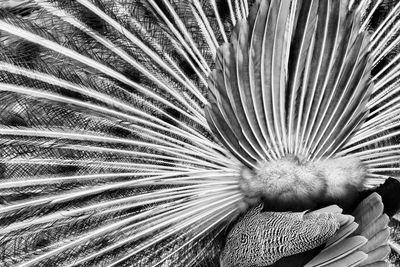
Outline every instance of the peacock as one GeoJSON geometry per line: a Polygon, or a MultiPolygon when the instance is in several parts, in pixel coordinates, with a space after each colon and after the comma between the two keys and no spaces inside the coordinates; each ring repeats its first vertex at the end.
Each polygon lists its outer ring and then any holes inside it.
{"type": "Polygon", "coordinates": [[[400,2],[393,0],[6,0],[0,2],[0,266],[384,266],[396,266],[400,261],[400,146],[399,142],[400,116],[400,2]]]}

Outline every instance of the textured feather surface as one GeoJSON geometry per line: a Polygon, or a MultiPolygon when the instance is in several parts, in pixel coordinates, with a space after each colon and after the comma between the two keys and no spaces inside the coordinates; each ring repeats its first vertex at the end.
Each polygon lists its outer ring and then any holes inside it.
{"type": "MultiPolygon", "coordinates": [[[[1,98],[2,102],[1,153],[1,194],[3,202],[1,209],[1,261],[6,265],[18,263],[24,266],[113,265],[129,265],[133,263],[145,266],[154,264],[189,265],[201,260],[210,251],[205,249],[221,232],[226,222],[233,217],[241,200],[236,181],[239,175],[236,161],[211,137],[201,109],[204,102],[204,79],[210,66],[204,58],[211,57],[195,49],[202,37],[185,38],[194,34],[176,20],[192,5],[181,5],[177,3],[137,1],[130,3],[107,1],[99,2],[37,1],[36,8],[27,18],[3,9],[1,26],[2,30],[1,98]],[[160,13],[172,20],[169,28],[160,13]],[[23,48],[30,58],[23,58],[23,48]]],[[[204,10],[211,12],[211,5],[204,10]]]]}
{"type": "MultiPolygon", "coordinates": [[[[241,104],[248,102],[246,94],[235,94],[242,78],[250,80],[249,89],[252,95],[254,110],[247,109],[248,117],[256,118],[266,144],[257,143],[252,150],[245,149],[242,155],[243,163],[254,165],[254,161],[272,160],[291,154],[301,155],[311,161],[331,157],[347,143],[350,136],[358,127],[368,111],[366,105],[373,87],[369,87],[370,81],[369,76],[371,65],[368,51],[369,39],[364,32],[360,31],[361,21],[361,13],[348,13],[346,1],[328,1],[286,2],[263,1],[257,11],[250,15],[247,26],[245,22],[238,24],[236,32],[252,32],[247,38],[240,41],[248,43],[240,47],[240,54],[230,47],[238,43],[240,34],[232,34],[232,44],[222,46],[217,57],[216,71],[213,72],[212,79],[214,87],[211,91],[215,96],[211,98],[212,114],[225,114],[224,119],[234,131],[238,143],[232,142],[229,147],[237,153],[248,143],[254,143],[254,138],[243,136],[242,129],[247,132],[249,127],[240,125],[241,121],[248,124],[248,119],[243,114],[241,104]],[[234,72],[236,58],[249,67],[249,78],[245,77],[247,72],[234,72]],[[264,146],[264,151],[269,151],[261,155],[254,152],[256,146],[264,146]],[[222,102],[213,102],[213,99],[223,99],[222,102]],[[311,73],[318,74],[311,78],[311,73]],[[250,63],[242,61],[246,58],[250,63]]],[[[226,127],[221,126],[216,129],[223,135],[226,127]]]]}
{"type": "MultiPolygon", "coordinates": [[[[353,156],[359,158],[368,170],[365,187],[381,184],[387,177],[399,175],[398,129],[399,109],[399,57],[397,52],[400,4],[387,1],[293,1],[196,0],[190,1],[167,0],[131,1],[86,0],[68,1],[21,1],[0,2],[0,265],[42,266],[192,266],[218,259],[227,227],[247,205],[239,183],[243,165],[253,168],[258,160],[276,160],[289,153],[305,155],[308,160],[353,156]]],[[[370,240],[378,243],[387,236],[384,232],[370,240]]],[[[392,247],[396,250],[398,240],[394,239],[392,247]]]]}
{"type": "Polygon", "coordinates": [[[351,229],[354,231],[343,231],[343,238],[337,241],[337,235],[333,236],[331,241],[328,241],[326,247],[313,259],[304,266],[310,267],[314,266],[363,266],[369,264],[376,264],[386,260],[390,252],[390,249],[387,243],[389,235],[389,220],[387,215],[383,214],[383,204],[380,194],[373,193],[359,204],[353,213],[354,221],[344,225],[342,229],[347,228],[349,224],[358,226],[351,229]]]}
{"type": "MultiPolygon", "coordinates": [[[[266,266],[272,264],[281,258],[316,248],[329,240],[343,224],[350,220],[351,215],[344,215],[328,210],[323,212],[317,211],[310,213],[301,212],[297,213],[288,212],[284,213],[268,212],[261,212],[262,207],[258,206],[247,213],[235,224],[229,234],[223,251],[221,255],[221,266],[266,266]]],[[[335,206],[331,209],[335,210],[335,206]]]]}

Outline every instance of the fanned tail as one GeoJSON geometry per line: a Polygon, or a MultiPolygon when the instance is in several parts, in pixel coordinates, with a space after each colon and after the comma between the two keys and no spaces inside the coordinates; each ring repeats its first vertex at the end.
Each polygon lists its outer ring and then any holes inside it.
{"type": "MultiPolygon", "coordinates": [[[[357,157],[367,169],[364,187],[374,187],[390,176],[399,176],[398,120],[400,115],[399,102],[399,56],[397,52],[400,6],[397,2],[389,9],[386,1],[328,1],[164,0],[111,1],[107,0],[21,0],[0,2],[0,264],[7,266],[130,266],[193,266],[204,260],[218,259],[227,226],[248,206],[241,182],[244,166],[252,170],[260,160],[277,160],[288,154],[303,155],[306,160],[357,157]]],[[[398,240],[393,239],[390,247],[399,252],[398,240]]]]}
{"type": "Polygon", "coordinates": [[[193,265],[209,255],[216,256],[215,243],[227,225],[243,208],[243,198],[237,183],[240,173],[237,160],[213,138],[204,116],[206,81],[217,46],[230,31],[231,19],[245,16],[248,9],[247,2],[237,0],[227,18],[209,17],[222,8],[214,3],[158,1],[29,1],[16,5],[1,4],[0,100],[1,104],[0,149],[0,225],[0,265],[45,266],[109,265],[114,266],[137,264],[141,266],[160,265],[193,265]],[[189,11],[193,20],[186,17],[189,11]]]}

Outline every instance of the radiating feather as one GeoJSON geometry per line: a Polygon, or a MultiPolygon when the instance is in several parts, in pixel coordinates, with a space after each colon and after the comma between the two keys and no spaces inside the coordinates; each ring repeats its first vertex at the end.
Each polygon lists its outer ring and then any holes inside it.
{"type": "Polygon", "coordinates": [[[221,136],[220,140],[225,143],[226,147],[233,153],[243,162],[248,166],[254,166],[255,162],[255,159],[251,158],[250,154],[246,153],[240,145],[235,138],[233,138],[234,134],[228,125],[227,125],[219,114],[214,112],[210,112],[207,108],[206,115],[211,123],[211,127],[215,128],[214,133],[221,136]],[[219,131],[220,128],[224,131],[219,131]]]}
{"type": "Polygon", "coordinates": [[[288,57],[285,53],[284,44],[289,37],[286,34],[287,25],[286,27],[287,20],[286,16],[289,14],[291,2],[285,4],[272,2],[268,14],[263,40],[263,48],[261,56],[261,76],[263,95],[263,108],[267,122],[267,128],[272,140],[278,146],[277,149],[280,153],[284,154],[286,138],[284,132],[284,127],[282,115],[281,100],[282,99],[280,95],[283,89],[281,87],[285,83],[282,76],[285,72],[284,70],[285,62],[281,61],[288,57]],[[275,51],[280,42],[282,42],[279,47],[281,51],[275,51]],[[277,79],[276,83],[274,80],[275,76],[277,79]]]}
{"type": "MultiPolygon", "coordinates": [[[[267,19],[263,35],[262,44],[262,48],[260,56],[261,58],[261,67],[259,71],[261,71],[261,85],[263,106],[263,110],[266,119],[268,132],[273,142],[278,145],[277,150],[284,154],[283,146],[284,139],[282,133],[282,128],[279,107],[279,94],[280,88],[274,87],[273,76],[274,78],[274,68],[278,74],[281,74],[281,66],[279,63],[282,58],[284,56],[281,53],[277,54],[282,56],[281,58],[277,57],[275,59],[274,53],[277,40],[277,35],[282,35],[280,41],[284,41],[282,34],[285,34],[286,16],[283,14],[288,14],[290,3],[289,1],[283,5],[282,3],[277,3],[276,1],[272,1],[269,8],[267,19]],[[281,20],[279,20],[279,16],[282,12],[281,20]]],[[[278,79],[280,81],[279,75],[278,79]]]]}
{"type": "MultiPolygon", "coordinates": [[[[24,38],[28,38],[32,41],[51,49],[62,52],[65,56],[72,57],[77,60],[89,66],[96,68],[100,71],[115,78],[124,83],[128,85],[133,86],[137,89],[144,93],[149,94],[150,97],[154,97],[159,101],[168,105],[172,108],[176,109],[178,108],[159,96],[157,98],[156,94],[151,93],[138,84],[130,80],[126,77],[106,66],[102,65],[95,61],[87,57],[81,55],[60,45],[49,40],[47,40],[37,35],[35,35],[29,32],[12,26],[12,25],[2,22],[0,22],[0,29],[14,34],[19,34],[20,37],[24,38]]],[[[183,110],[178,109],[180,112],[184,113],[183,110]]]]}
{"type": "MultiPolygon", "coordinates": [[[[312,99],[314,99],[311,103],[313,103],[308,110],[309,110],[306,114],[307,125],[304,137],[304,148],[306,148],[302,151],[303,155],[307,153],[312,131],[316,121],[324,94],[326,90],[326,80],[331,70],[334,59],[334,50],[336,49],[339,36],[339,29],[343,22],[340,20],[343,15],[340,14],[341,10],[343,9],[341,1],[332,1],[332,7],[331,12],[332,16],[329,16],[329,20],[326,25],[320,24],[323,29],[327,26],[327,32],[322,33],[323,35],[321,50],[324,51],[322,55],[323,57],[321,62],[328,62],[325,64],[321,64],[321,70],[318,66],[319,71],[315,77],[318,77],[317,83],[314,85],[317,91],[312,90],[312,99]],[[318,98],[314,98],[314,96],[318,96],[318,98]]],[[[321,32],[317,31],[319,33],[321,32]]]]}
{"type": "MultiPolygon", "coordinates": [[[[372,88],[372,86],[368,87],[367,81],[369,65],[366,58],[356,65],[364,65],[365,69],[359,70],[358,76],[352,78],[356,85],[352,85],[357,88],[350,94],[347,92],[342,92],[347,94],[342,94],[342,97],[338,100],[338,104],[341,104],[336,106],[336,110],[332,111],[333,114],[331,116],[336,123],[327,130],[334,129],[337,131],[331,133],[327,136],[325,140],[327,140],[331,136],[336,134],[341,131],[335,129],[342,129],[346,125],[350,124],[354,118],[359,117],[362,112],[365,112],[365,107],[370,91],[363,88],[372,88]],[[343,105],[344,99],[348,99],[348,105],[343,105]],[[344,109],[340,113],[337,111],[344,109]],[[338,114],[335,117],[334,114],[338,114]]],[[[354,131],[355,129],[351,129],[354,131]]]]}
{"type": "MultiPolygon", "coordinates": [[[[248,34],[247,22],[242,21],[242,23],[232,35],[232,51],[230,61],[227,65],[230,67],[230,75],[233,83],[235,84],[230,91],[230,97],[234,104],[236,113],[243,132],[251,145],[258,155],[258,160],[263,159],[265,154],[270,157],[269,153],[262,153],[266,151],[259,142],[259,134],[257,138],[253,131],[254,127],[250,126],[254,123],[248,121],[248,114],[254,112],[253,108],[249,113],[248,109],[252,106],[248,102],[252,100],[249,94],[249,86],[248,75],[248,60],[243,60],[239,63],[240,58],[239,54],[248,58],[248,50],[243,51],[240,42],[246,42],[248,45],[248,40],[243,40],[244,38],[248,39],[248,36],[240,36],[243,31],[248,34]],[[245,74],[240,74],[242,70],[245,74]]],[[[254,115],[250,115],[254,118],[254,115]]]]}
{"type": "MultiPolygon", "coordinates": [[[[227,225],[247,206],[239,182],[242,165],[255,169],[259,161],[278,160],[290,151],[309,159],[341,156],[358,156],[368,169],[366,186],[376,185],[399,170],[396,140],[398,136],[397,73],[398,14],[400,5],[396,4],[377,27],[366,25],[379,14],[378,1],[286,1],[258,1],[250,8],[253,1],[181,1],[173,0],[151,1],[37,1],[30,2],[28,11],[1,8],[0,59],[0,213],[1,263],[5,265],[28,264],[47,266],[154,265],[192,266],[204,259],[218,258],[227,225]],[[306,32],[302,10],[313,4],[318,5],[315,32],[309,33],[306,46],[300,51],[298,65],[294,62],[293,37],[306,32]],[[216,65],[225,70],[217,88],[212,84],[207,94],[206,76],[214,69],[215,48],[231,38],[231,46],[223,52],[216,65]],[[368,35],[364,28],[371,33],[370,54],[365,53],[368,41],[357,43],[360,57],[347,53],[360,35],[368,35]],[[297,94],[287,95],[285,82],[295,76],[297,94]],[[356,12],[365,13],[360,30],[348,23],[360,15],[356,12]],[[369,66],[363,69],[356,65],[372,65],[374,86],[367,87],[369,66]],[[328,104],[332,92],[332,99],[351,99],[350,103],[328,104]],[[347,32],[349,39],[340,52],[339,41],[345,37],[347,32]],[[294,65],[305,71],[287,72],[294,65]],[[286,95],[290,98],[290,108],[285,108],[286,95]],[[352,60],[336,57],[347,54],[352,60]],[[234,22],[242,25],[234,31],[234,22]],[[261,76],[262,67],[269,76],[261,76]],[[292,110],[305,110],[303,115],[292,110]],[[272,89],[266,93],[261,87],[272,89]]],[[[378,260],[386,256],[387,219],[371,221],[374,216],[361,218],[362,232],[372,238],[361,248],[372,253],[368,260],[378,260]]],[[[341,259],[349,265],[364,257],[362,253],[355,253],[341,259]]],[[[376,210],[363,207],[355,212],[368,214],[376,210]]],[[[346,234],[339,233],[334,244],[340,244],[346,234]]]]}
{"type": "MultiPolygon", "coordinates": [[[[335,109],[331,111],[331,115],[324,130],[322,132],[323,135],[327,135],[326,137],[321,135],[320,140],[324,138],[326,141],[331,135],[336,135],[340,131],[338,129],[342,129],[344,125],[351,123],[351,119],[355,116],[359,116],[359,113],[355,113],[358,111],[361,112],[366,109],[358,104],[361,103],[366,104],[365,96],[368,96],[368,90],[363,89],[368,87],[367,79],[368,75],[368,60],[366,56],[362,59],[360,58],[352,64],[350,61],[347,65],[365,66],[364,70],[362,66],[354,75],[351,71],[346,71],[352,76],[344,78],[348,83],[344,85],[340,84],[337,86],[345,88],[338,100],[335,109]],[[331,127],[330,125],[332,121],[336,122],[331,127]],[[357,88],[354,90],[349,90],[349,88],[357,88]],[[335,129],[335,131],[331,132],[331,129],[335,129]],[[352,77],[353,75],[356,77],[352,77]]],[[[366,47],[360,47],[360,50],[363,51],[366,47]]],[[[361,38],[359,43],[363,42],[361,38]]],[[[318,153],[319,149],[315,152],[318,153]]],[[[321,144],[324,145],[324,142],[321,144]]]]}
{"type": "MultiPolygon", "coordinates": [[[[237,51],[235,54],[235,43],[238,36],[234,31],[233,37],[232,35],[234,44],[233,50],[230,45],[226,45],[225,48],[220,48],[220,53],[217,54],[217,58],[216,65],[217,69],[224,70],[221,72],[213,72],[219,76],[214,75],[214,79],[219,82],[217,85],[215,92],[223,96],[219,98],[221,103],[220,106],[221,110],[226,118],[228,118],[229,123],[232,124],[232,128],[238,138],[240,138],[242,144],[250,154],[259,159],[264,158],[261,153],[260,146],[256,141],[249,130],[249,126],[244,113],[243,100],[243,96],[240,95],[236,76],[237,74],[236,65],[237,51]],[[230,100],[225,105],[221,104],[225,101],[220,99],[230,100]],[[237,120],[233,115],[238,116],[237,120]],[[224,84],[220,81],[224,80],[224,84]]],[[[240,51],[244,54],[247,54],[247,51],[240,51]]],[[[263,151],[267,151],[264,147],[263,151]]],[[[215,112],[219,112],[216,109],[215,112]]],[[[243,87],[242,89],[241,88],[243,94],[243,87]]]]}
{"type": "Polygon", "coordinates": [[[174,21],[170,21],[169,19],[163,11],[154,0],[148,2],[154,9],[154,10],[162,19],[167,25],[167,29],[171,31],[173,35],[177,38],[180,44],[185,46],[186,51],[193,54],[194,58],[198,58],[203,66],[207,71],[211,71],[210,70],[207,63],[204,57],[199,50],[191,35],[188,31],[183,22],[174,9],[169,1],[161,1],[168,11],[168,13],[174,21]]]}
{"type": "Polygon", "coordinates": [[[238,98],[240,99],[241,105],[237,106],[242,107],[243,119],[247,125],[243,129],[252,140],[254,146],[258,147],[258,151],[262,151],[270,158],[272,157],[266,147],[266,142],[263,137],[256,119],[252,99],[251,92],[249,89],[251,85],[249,74],[249,38],[250,30],[247,21],[243,20],[239,22],[237,40],[234,46],[234,50],[236,54],[236,75],[238,87],[238,98]]]}
{"type": "MultiPolygon", "coordinates": [[[[204,103],[206,102],[204,97],[197,91],[193,83],[181,72],[179,68],[173,60],[167,57],[169,63],[171,63],[173,68],[168,67],[162,59],[152,51],[142,42],[132,34],[131,35],[127,29],[122,28],[122,29],[118,27],[118,22],[117,22],[108,16],[93,4],[87,1],[81,0],[80,3],[85,6],[93,12],[111,25],[117,30],[121,33],[125,35],[128,39],[139,46],[144,51],[153,59],[159,64],[169,73],[186,86],[190,86],[193,93],[204,103]],[[180,78],[178,74],[181,76],[180,78]]],[[[121,6],[118,7],[122,8],[121,6]]]]}
{"type": "MultiPolygon", "coordinates": [[[[249,151],[252,151],[253,156],[259,160],[263,157],[258,146],[253,137],[246,120],[241,101],[238,89],[237,76],[236,78],[237,73],[234,54],[234,49],[232,46],[236,44],[234,42],[232,45],[220,47],[223,60],[223,72],[225,84],[224,88],[221,88],[220,91],[224,90],[224,97],[229,100],[232,111],[227,111],[225,112],[234,115],[236,121],[237,119],[237,124],[233,126],[236,131],[240,132],[241,137],[240,138],[242,143],[245,144],[249,151]]],[[[237,38],[234,34],[231,38],[237,38]]]]}
{"type": "MultiPolygon", "coordinates": [[[[367,81],[369,64],[367,63],[365,70],[360,70],[359,74],[360,76],[354,78],[353,81],[357,81],[358,84],[354,86],[358,88],[353,91],[352,95],[345,95],[343,99],[339,99],[339,103],[344,102],[344,99],[349,99],[346,105],[338,105],[331,117],[334,121],[333,126],[327,126],[328,131],[331,130],[331,132],[322,138],[325,140],[320,146],[316,153],[322,153],[324,144],[331,144],[331,147],[340,148],[340,139],[342,144],[348,141],[348,139],[352,132],[356,131],[360,125],[361,122],[365,121],[366,117],[369,114],[364,110],[372,90],[373,86],[366,83],[367,81]],[[344,109],[340,112],[338,112],[342,108],[344,109]],[[336,112],[336,116],[332,116],[335,114],[336,112]]],[[[361,65],[367,62],[364,61],[359,63],[361,65]]]]}
{"type": "Polygon", "coordinates": [[[228,38],[227,38],[223,23],[219,14],[217,6],[216,0],[210,0],[210,4],[212,5],[213,11],[215,15],[219,29],[219,32],[220,30],[224,42],[228,42],[228,38]]]}
{"type": "Polygon", "coordinates": [[[191,3],[194,7],[195,11],[193,11],[193,13],[199,25],[201,25],[200,29],[202,29],[203,35],[204,37],[207,41],[210,48],[212,54],[215,54],[218,46],[218,43],[215,36],[213,31],[212,30],[209,22],[205,15],[204,11],[201,6],[198,0],[192,0],[191,3]]]}
{"type": "Polygon", "coordinates": [[[303,75],[307,56],[315,31],[317,19],[318,3],[317,1],[312,1],[307,4],[302,5],[293,38],[291,50],[290,60],[293,60],[293,64],[289,70],[292,75],[287,86],[289,87],[286,93],[289,98],[288,109],[287,108],[288,116],[287,120],[288,128],[288,140],[289,152],[293,154],[294,148],[294,136],[295,132],[294,128],[296,123],[295,114],[295,104],[299,96],[299,89],[301,85],[301,76],[303,75]]]}
{"type": "Polygon", "coordinates": [[[326,43],[326,36],[329,23],[329,14],[331,6],[331,1],[325,1],[319,4],[319,15],[314,38],[313,47],[311,48],[314,53],[309,53],[309,57],[313,57],[309,61],[310,65],[306,66],[304,83],[309,83],[302,85],[305,87],[302,91],[299,110],[300,114],[298,118],[297,129],[295,137],[295,145],[299,148],[295,150],[299,154],[304,148],[304,136],[310,113],[315,94],[317,78],[322,67],[323,54],[326,43]],[[305,90],[305,89],[310,87],[312,89],[305,90]],[[315,40],[322,40],[318,42],[315,40]]]}
{"type": "Polygon", "coordinates": [[[263,49],[263,42],[265,34],[265,28],[269,11],[271,7],[269,1],[262,1],[259,8],[252,19],[251,14],[249,21],[254,20],[254,26],[250,29],[252,30],[250,44],[249,69],[251,94],[256,117],[259,126],[264,137],[267,141],[268,146],[275,154],[280,155],[280,153],[274,146],[275,139],[270,143],[269,141],[272,137],[270,132],[270,128],[267,125],[268,120],[266,119],[266,115],[264,111],[262,84],[263,74],[261,71],[263,67],[263,59],[261,56],[263,49]]]}
{"type": "MultiPolygon", "coordinates": [[[[251,160],[255,160],[259,157],[251,144],[244,134],[241,126],[238,119],[235,115],[237,112],[234,111],[234,103],[230,102],[235,100],[229,98],[228,91],[232,91],[232,86],[236,86],[235,79],[231,82],[227,76],[229,71],[223,66],[225,65],[224,61],[225,61],[222,49],[218,51],[220,60],[218,61],[217,68],[214,72],[213,78],[215,82],[217,88],[215,91],[217,95],[217,100],[218,104],[216,103],[210,97],[210,101],[212,104],[212,111],[215,115],[219,117],[219,124],[225,124],[226,126],[220,130],[221,132],[230,129],[231,134],[227,134],[231,143],[230,146],[234,146],[236,150],[247,151],[243,153],[248,154],[248,156],[253,159],[251,160]]],[[[229,46],[224,48],[229,49],[229,46]]],[[[227,55],[229,58],[229,51],[227,55]]],[[[217,129],[219,128],[217,125],[217,129]]]]}
{"type": "Polygon", "coordinates": [[[349,39],[352,37],[351,32],[354,27],[358,27],[352,24],[357,22],[352,21],[352,18],[350,16],[345,19],[346,23],[343,22],[346,29],[341,37],[340,35],[339,45],[336,49],[335,57],[334,62],[330,71],[329,80],[324,86],[329,89],[324,96],[322,100],[322,105],[323,109],[319,111],[318,116],[318,122],[314,126],[313,130],[314,132],[310,139],[313,144],[310,148],[309,153],[313,154],[315,150],[319,143],[319,139],[323,136],[323,132],[324,126],[328,123],[329,119],[327,117],[328,111],[332,109],[332,103],[336,102],[337,95],[345,88],[338,87],[338,86],[342,73],[346,73],[344,69],[355,65],[349,64],[343,64],[345,63],[350,51],[354,52],[359,51],[356,49],[352,50],[353,44],[349,39]]]}
{"type": "Polygon", "coordinates": [[[387,29],[392,26],[392,24],[395,20],[397,15],[400,10],[400,5],[399,3],[395,5],[390,12],[380,24],[373,34],[372,36],[372,40],[371,47],[374,47],[384,34],[386,31],[387,33],[387,29]]]}
{"type": "MultiPolygon", "coordinates": [[[[126,119],[131,118],[136,121],[139,117],[137,115],[133,115],[131,114],[126,116],[126,119]]],[[[152,130],[155,131],[151,134],[155,136],[159,135],[158,136],[158,138],[162,137],[164,138],[163,134],[160,133],[160,132],[152,130]]],[[[118,113],[114,112],[109,114],[112,115],[112,116],[121,118],[121,114],[124,114],[122,113],[118,113]]],[[[169,128],[170,126],[170,125],[163,123],[165,122],[160,121],[163,126],[165,130],[169,128]]],[[[149,204],[152,203],[157,204],[151,200],[151,195],[150,193],[149,198],[147,203],[149,204]]],[[[170,137],[176,135],[174,134],[170,135],[165,137],[170,140],[172,140],[174,139],[170,137]]],[[[127,110],[128,105],[124,106],[120,105],[121,109],[123,106],[123,110],[127,110]]],[[[54,93],[53,95],[49,93],[48,92],[48,96],[53,98],[55,97],[54,93]]],[[[59,149],[65,149],[68,147],[59,146],[58,150],[59,149]]],[[[179,138],[175,140],[182,143],[180,144],[184,144],[187,142],[182,142],[182,138],[181,141],[178,140],[179,138]]],[[[113,150],[107,149],[108,152],[114,151],[118,151],[115,149],[111,149],[113,150]]],[[[151,183],[149,179],[149,183],[146,185],[147,184],[142,184],[145,186],[149,186],[151,183]]],[[[123,209],[116,209],[116,211],[121,212],[123,212],[123,209]]],[[[103,150],[101,151],[106,151],[106,148],[101,147],[99,148],[103,150]]],[[[173,169],[177,170],[181,168],[177,166],[176,167],[178,168],[171,168],[171,170],[173,169]]],[[[104,109],[102,110],[103,114],[107,111],[107,109],[104,109]]],[[[151,133],[150,129],[152,129],[150,126],[148,129],[148,133],[151,133]]],[[[145,200],[144,196],[143,198],[142,197],[143,201],[142,203],[146,203],[145,200]]],[[[166,202],[168,199],[167,195],[164,199],[166,202]]],[[[33,93],[31,95],[32,97],[36,96],[38,96],[33,93]]],[[[121,100],[120,99],[116,99],[119,100],[114,102],[117,103],[121,100]]],[[[68,150],[69,149],[73,148],[73,146],[69,146],[68,150]]],[[[166,156],[161,155],[159,156],[164,158],[166,156]]],[[[136,126],[137,129],[140,129],[141,127],[136,126]]],[[[91,95],[96,96],[95,92],[91,95]]],[[[153,119],[156,117],[153,117],[153,118],[149,116],[149,118],[153,119]]],[[[57,164],[57,161],[54,161],[54,164],[57,164]]],[[[166,183],[171,184],[172,180],[169,182],[166,183]]],[[[47,79],[46,82],[51,80],[46,78],[47,79]]],[[[108,105],[107,101],[104,101],[106,105],[107,103],[108,105]]],[[[140,198],[140,194],[136,197],[140,198]]],[[[66,98],[61,101],[65,102],[64,101],[66,98]]],[[[93,107],[96,107],[96,105],[93,105],[93,107]]],[[[159,141],[162,141],[162,139],[159,139],[159,141]]],[[[132,165],[132,168],[134,168],[134,165],[132,165]]],[[[151,165],[149,165],[145,168],[147,168],[151,165]]],[[[75,195],[69,195],[72,197],[75,195]]],[[[153,195],[154,198],[157,195],[153,195]]],[[[87,154],[89,151],[90,150],[87,150],[87,154]]],[[[90,251],[91,250],[88,250],[88,254],[90,251]]],[[[97,109],[100,111],[102,109],[97,109]]],[[[184,183],[186,183],[182,181],[184,180],[180,180],[184,183]]],[[[171,200],[172,200],[172,198],[168,198],[171,200]]],[[[153,170],[156,171],[156,168],[153,170]]],[[[60,100],[63,98],[59,98],[60,100]]],[[[113,109],[109,109],[110,111],[113,109]]],[[[60,161],[58,162],[62,162],[64,161],[60,161]]],[[[187,169],[191,169],[191,167],[187,169]]],[[[106,106],[108,107],[112,106],[110,105],[111,106],[106,106]]],[[[177,123],[180,124],[181,122],[177,123]]],[[[8,166],[11,166],[11,162],[10,165],[8,166]]],[[[165,170],[165,167],[161,167],[164,168],[165,170]]],[[[161,175],[160,178],[162,179],[161,175]]],[[[156,181],[157,179],[153,180],[156,181]]],[[[103,99],[106,100],[106,98],[103,99]]],[[[153,125],[156,126],[156,124],[153,125]]],[[[145,128],[142,129],[145,130],[145,128]]],[[[179,129],[177,128],[176,128],[177,130],[179,129]]],[[[179,196],[179,195],[180,194],[176,195],[179,196]]],[[[73,198],[70,199],[73,200],[73,198]]],[[[79,87],[74,87],[77,88],[79,87]]],[[[100,114],[99,112],[97,113],[100,114]]],[[[145,114],[147,113],[142,113],[145,114]]],[[[201,141],[199,144],[200,145],[201,141]]],[[[177,181],[180,179],[176,180],[177,181]]],[[[83,196],[82,193],[81,195],[83,196]]],[[[162,199],[161,197],[160,200],[162,199]]],[[[65,82],[64,84],[66,84],[65,82]]],[[[71,88],[73,88],[72,86],[71,88]]],[[[83,90],[82,92],[84,92],[83,90]]],[[[144,120],[143,122],[145,122],[144,120]]],[[[128,127],[130,127],[129,125],[128,127]]],[[[165,144],[167,144],[166,142],[165,144]]],[[[78,147],[77,145],[76,147],[78,147]]],[[[141,151],[140,153],[142,153],[141,151]]],[[[180,165],[179,163],[178,165],[180,165]]],[[[110,186],[109,188],[111,188],[110,186]]],[[[83,187],[82,189],[84,189],[83,187]]],[[[72,255],[71,253],[70,255],[72,255]]],[[[133,112],[133,109],[132,110],[133,112]]],[[[139,109],[138,110],[139,112],[139,109]]],[[[182,125],[183,127],[183,124],[182,125]]],[[[143,166],[144,168],[144,165],[143,166]]],[[[139,175],[140,177],[140,174],[139,175]]],[[[73,178],[72,179],[73,181],[73,178]]],[[[144,180],[143,181],[144,183],[144,180]]],[[[94,224],[94,221],[93,222],[94,224]]]]}

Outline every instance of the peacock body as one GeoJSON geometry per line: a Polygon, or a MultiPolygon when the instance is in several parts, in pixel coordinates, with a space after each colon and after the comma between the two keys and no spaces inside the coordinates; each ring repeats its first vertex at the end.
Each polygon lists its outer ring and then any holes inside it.
{"type": "Polygon", "coordinates": [[[119,1],[99,0],[21,0],[0,2],[0,262],[2,266],[217,266],[388,266],[388,255],[391,249],[393,264],[398,264],[398,232],[399,216],[394,214],[400,208],[399,181],[390,177],[399,177],[399,82],[400,2],[385,0],[313,0],[307,1],[279,0],[145,0],[119,1]],[[389,238],[389,216],[394,230],[389,238]]]}

